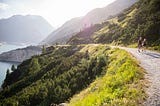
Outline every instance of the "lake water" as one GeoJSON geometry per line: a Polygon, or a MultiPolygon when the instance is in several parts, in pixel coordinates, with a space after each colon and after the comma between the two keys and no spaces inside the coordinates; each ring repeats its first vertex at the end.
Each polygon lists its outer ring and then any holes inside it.
{"type": "Polygon", "coordinates": [[[9,70],[13,64],[16,66],[19,64],[17,63],[13,63],[9,62],[11,63],[7,62],[0,62],[0,84],[1,86],[6,76],[6,72],[8,68],[9,70]]]}
{"type": "MultiPolygon", "coordinates": [[[[8,62],[1,62],[0,60],[0,86],[1,86],[5,78],[7,69],[10,69],[13,64],[16,66],[18,65],[18,63],[8,62]]],[[[5,52],[19,48],[22,48],[26,46],[22,46],[14,45],[5,44],[1,46],[0,47],[0,54],[4,52],[5,52]]]]}

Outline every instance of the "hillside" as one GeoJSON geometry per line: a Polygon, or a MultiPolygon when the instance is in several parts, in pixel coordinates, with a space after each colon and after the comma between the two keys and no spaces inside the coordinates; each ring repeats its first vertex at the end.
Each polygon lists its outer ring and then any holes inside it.
{"type": "MultiPolygon", "coordinates": [[[[132,60],[130,56],[125,52],[121,50],[117,49],[112,49],[105,45],[87,45],[71,46],[68,45],[64,46],[52,46],[48,48],[43,54],[39,56],[35,56],[23,62],[11,73],[7,73],[5,81],[3,85],[4,90],[0,92],[0,105],[10,105],[41,106],[48,106],[52,103],[57,104],[67,102],[72,96],[89,87],[89,93],[94,92],[98,88],[97,87],[101,86],[100,90],[103,98],[96,99],[94,96],[93,100],[100,100],[100,102],[95,101],[90,103],[93,104],[98,103],[103,104],[108,103],[117,104],[116,100],[121,101],[122,104],[130,103],[134,105],[136,104],[140,104],[145,96],[145,94],[143,91],[142,86],[140,81],[143,77],[143,72],[138,66],[136,62],[132,60]],[[120,99],[124,99],[128,102],[125,103],[120,99]],[[101,89],[106,86],[106,89],[103,90],[101,89]],[[117,99],[113,102],[113,98],[117,99]],[[92,87],[90,90],[90,83],[92,87]]],[[[73,100],[71,99],[71,103],[74,103],[73,100]]],[[[86,103],[84,100],[84,104],[86,103]]]]}
{"type": "Polygon", "coordinates": [[[133,4],[139,0],[117,0],[112,3],[108,5],[105,7],[101,8],[97,8],[91,11],[84,16],[82,17],[74,18],[70,20],[65,23],[59,28],[51,33],[48,37],[41,42],[41,44],[54,44],[58,42],[63,44],[66,43],[69,38],[74,34],[85,28],[95,24],[100,23],[115,15],[119,14],[121,12],[125,9],[129,7],[133,4]]]}
{"type": "MultiPolygon", "coordinates": [[[[55,45],[43,47],[42,54],[34,56],[24,61],[16,68],[12,68],[11,73],[8,69],[6,77],[2,86],[3,89],[0,93],[0,106],[42,106],[57,105],[65,102],[69,106],[139,106],[156,104],[158,103],[159,93],[159,66],[160,53],[146,51],[139,53],[136,49],[122,48],[133,54],[132,55],[125,51],[117,48],[107,46],[106,44],[115,44],[128,45],[136,43],[139,36],[147,38],[147,46],[153,46],[160,51],[160,0],[141,0],[124,11],[104,22],[89,26],[84,28],[77,33],[74,29],[79,28],[71,21],[66,24],[73,26],[74,28],[66,26],[62,26],[64,30],[59,29],[53,33],[59,34],[61,33],[64,35],[68,33],[70,37],[70,34],[75,31],[71,38],[64,36],[62,37],[68,39],[68,45],[55,45]],[[72,32],[63,32],[65,29],[72,32]],[[140,60],[139,63],[136,59],[140,60]],[[90,44],[95,43],[97,44],[90,44]]],[[[74,22],[78,25],[81,19],[75,17],[74,22]]],[[[53,43],[53,39],[51,35],[48,39],[52,40],[46,43],[53,43]]],[[[63,40],[58,37],[59,42],[63,40]]]]}
{"type": "MultiPolygon", "coordinates": [[[[68,42],[70,44],[82,44],[87,41],[86,37],[92,40],[91,42],[98,43],[107,43],[124,44],[124,45],[136,43],[139,36],[141,36],[147,38],[148,42],[147,40],[149,46],[156,46],[160,45],[160,4],[159,6],[160,2],[159,0],[151,0],[153,1],[145,0],[141,0],[135,4],[128,9],[127,9],[122,13],[116,16],[105,22],[105,23],[109,23],[107,25],[103,27],[99,30],[99,28],[98,27],[96,31],[93,27],[93,26],[80,32],[72,37],[68,42]],[[93,31],[92,32],[90,35],[89,35],[85,33],[88,29],[93,31]],[[83,42],[79,42],[82,41],[84,41],[83,42]]],[[[158,49],[158,47],[154,48],[157,49],[158,49]]],[[[102,26],[104,25],[102,24],[101,24],[102,26]]]]}
{"type": "Polygon", "coordinates": [[[21,62],[27,59],[31,58],[31,56],[38,55],[42,53],[42,49],[40,47],[34,46],[27,46],[29,47],[19,49],[13,50],[6,52],[5,52],[1,54],[0,55],[0,61],[17,62],[21,62]]]}
{"type": "Polygon", "coordinates": [[[19,44],[23,43],[28,44],[37,44],[44,39],[47,35],[51,33],[54,29],[45,19],[40,16],[30,15],[23,16],[21,15],[16,15],[6,19],[0,19],[0,42],[14,43],[19,44]]]}

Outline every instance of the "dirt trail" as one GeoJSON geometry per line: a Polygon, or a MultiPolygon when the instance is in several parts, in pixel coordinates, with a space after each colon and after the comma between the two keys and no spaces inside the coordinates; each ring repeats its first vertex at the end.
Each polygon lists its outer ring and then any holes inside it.
{"type": "Polygon", "coordinates": [[[154,52],[152,51],[148,51],[148,50],[144,52],[140,52],[140,54],[137,49],[133,48],[129,48],[121,47],[120,48],[125,50],[132,54],[140,63],[140,66],[145,69],[147,73],[145,74],[145,78],[150,82],[149,85],[150,86],[146,89],[146,93],[148,94],[148,97],[144,104],[144,106],[160,106],[160,53],[154,52]]]}

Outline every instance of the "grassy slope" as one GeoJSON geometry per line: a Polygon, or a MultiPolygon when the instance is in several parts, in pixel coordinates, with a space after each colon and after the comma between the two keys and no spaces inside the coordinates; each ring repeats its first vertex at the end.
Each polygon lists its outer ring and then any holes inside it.
{"type": "Polygon", "coordinates": [[[53,50],[51,52],[43,54],[39,56],[35,56],[19,65],[17,70],[9,74],[5,81],[5,84],[4,89],[0,94],[0,105],[17,105],[34,106],[38,105],[42,106],[46,106],[52,103],[54,103],[58,104],[67,100],[76,93],[87,87],[95,78],[103,74],[103,67],[107,65],[107,61],[108,59],[107,54],[103,54],[104,52],[107,53],[110,49],[110,48],[104,45],[84,45],[80,46],[65,46],[53,47],[53,50]],[[88,55],[86,55],[86,50],[90,51],[88,55]],[[83,82],[85,83],[80,83],[83,82]]]}
{"type": "MultiPolygon", "coordinates": [[[[118,45],[130,45],[136,47],[135,42],[136,44],[139,37],[140,36],[147,38],[147,44],[150,48],[151,49],[160,51],[160,27],[160,8],[158,4],[160,3],[160,1],[158,0],[151,0],[153,1],[147,0],[140,0],[140,1],[124,11],[120,14],[116,16],[105,22],[105,24],[102,23],[101,26],[103,26],[100,30],[100,24],[98,28],[97,27],[98,30],[97,31],[91,27],[90,30],[92,30],[92,32],[90,35],[86,35],[90,38],[87,39],[92,39],[92,42],[95,43],[106,43],[110,44],[110,43],[118,45]]],[[[85,36],[85,31],[86,30],[82,31],[76,35],[74,35],[68,43],[73,44],[83,44],[83,42],[86,42],[87,42],[85,38],[82,36],[85,36]],[[83,40],[84,41],[82,42],[77,40],[79,38],[83,40]]],[[[96,28],[96,24],[95,27],[96,28]]]]}
{"type": "Polygon", "coordinates": [[[144,94],[142,79],[143,81],[143,71],[138,65],[137,61],[132,59],[130,55],[124,51],[123,50],[115,49],[110,51],[110,61],[109,66],[105,68],[106,72],[106,74],[102,77],[97,78],[93,83],[91,83],[89,87],[73,97],[70,101],[69,106],[101,106],[99,105],[110,106],[134,106],[143,105],[141,104],[145,97],[145,92],[144,94]]]}
{"type": "Polygon", "coordinates": [[[8,84],[0,94],[0,105],[9,105],[42,106],[46,106],[52,103],[58,104],[66,101],[74,95],[80,92],[80,93],[72,98],[70,104],[72,106],[78,105],[79,106],[92,106],[103,105],[107,104],[111,105],[119,103],[123,105],[136,105],[141,103],[145,96],[142,86],[141,80],[143,79],[143,73],[142,69],[138,66],[136,61],[131,59],[130,55],[124,51],[117,49],[112,49],[105,45],[95,44],[89,44],[89,45],[57,47],[51,52],[38,56],[33,57],[30,59],[22,63],[15,72],[11,73],[8,80],[14,79],[13,82],[5,82],[8,84]],[[89,57],[90,58],[86,58],[86,51],[88,51],[89,57]],[[12,77],[17,76],[18,77],[12,77]]]}

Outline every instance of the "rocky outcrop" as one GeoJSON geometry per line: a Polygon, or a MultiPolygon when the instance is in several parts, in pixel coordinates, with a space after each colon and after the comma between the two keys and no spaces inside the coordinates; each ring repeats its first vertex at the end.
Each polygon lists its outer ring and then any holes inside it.
{"type": "Polygon", "coordinates": [[[54,104],[49,105],[52,106],[67,106],[67,103],[62,103],[58,105],[53,103],[54,104]]]}
{"type": "Polygon", "coordinates": [[[13,50],[8,52],[3,52],[5,53],[0,54],[0,61],[6,61],[17,62],[21,62],[27,59],[31,58],[31,56],[37,55],[41,54],[42,51],[40,47],[34,46],[28,46],[28,47],[20,49],[13,50]]]}

